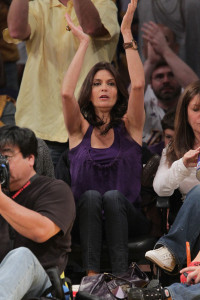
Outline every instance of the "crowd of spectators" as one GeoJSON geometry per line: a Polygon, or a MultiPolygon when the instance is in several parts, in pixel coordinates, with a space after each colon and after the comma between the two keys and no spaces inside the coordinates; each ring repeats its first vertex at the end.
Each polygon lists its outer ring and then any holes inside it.
{"type": "MultiPolygon", "coordinates": [[[[160,165],[152,187],[157,194],[171,196],[175,189],[179,189],[183,200],[192,187],[199,183],[195,176],[195,168],[199,154],[198,131],[188,116],[191,104],[194,110],[199,111],[199,93],[200,59],[199,25],[194,27],[195,21],[199,23],[198,13],[200,6],[197,0],[80,0],[11,0],[0,0],[0,127],[6,125],[15,125],[31,129],[37,138],[38,150],[42,154],[36,159],[38,174],[53,177],[53,173],[71,185],[77,208],[77,219],[81,223],[75,226],[80,227],[80,239],[83,250],[83,260],[86,273],[93,275],[100,271],[100,252],[97,256],[97,249],[102,246],[97,237],[97,233],[102,236],[101,228],[106,224],[104,230],[108,236],[112,236],[112,243],[107,236],[113,270],[117,274],[128,267],[126,257],[129,227],[135,227],[134,222],[130,222],[131,218],[141,222],[145,232],[150,232],[150,221],[143,215],[139,221],[139,193],[142,173],[142,149],[147,148],[151,156],[158,154],[161,158],[160,165]],[[114,81],[116,83],[117,97],[123,100],[121,106],[114,111],[112,106],[108,114],[105,108],[97,109],[92,96],[96,86],[103,85],[101,97],[105,98],[114,81]],[[123,143],[133,152],[134,160],[128,153],[122,167],[117,167],[118,151],[123,143]],[[134,181],[135,197],[125,184],[120,195],[113,192],[122,186],[121,171],[125,182],[126,175],[134,181]],[[122,208],[114,212],[109,205],[108,209],[112,217],[107,225],[104,218],[109,219],[106,211],[107,199],[117,200],[122,208]],[[185,126],[187,133],[195,137],[192,141],[175,128],[182,122],[185,126]],[[192,174],[192,184],[187,188],[184,178],[192,174]],[[134,164],[135,173],[126,174],[130,163],[134,164]],[[176,111],[176,107],[186,119],[189,123],[185,124],[176,111]],[[135,210],[131,213],[131,209],[125,201],[130,198],[135,210]],[[187,146],[183,147],[175,143],[183,138],[187,146]],[[113,167],[111,174],[116,174],[116,182],[107,175],[113,167]],[[93,235],[88,230],[92,219],[94,227],[93,235]],[[90,206],[90,197],[100,206],[90,206]],[[118,227],[111,227],[112,222],[120,224],[121,236],[118,227]],[[179,163],[178,168],[180,174],[176,175],[174,163],[179,163]],[[114,218],[120,211],[124,211],[120,219],[114,218]],[[84,170],[88,168],[92,172],[90,177],[84,170]],[[87,165],[86,161],[93,161],[95,166],[87,165]],[[105,79],[108,74],[112,74],[111,79],[105,79]],[[185,116],[180,105],[185,106],[185,116]],[[115,229],[119,233],[114,240],[115,229]],[[129,138],[136,144],[128,143],[129,138]],[[93,105],[87,103],[86,96],[93,105]],[[185,98],[190,99],[183,105],[185,98]],[[171,180],[175,185],[171,189],[171,180]],[[120,246],[121,252],[115,251],[120,246]],[[136,97],[140,104],[134,102],[136,97]],[[191,97],[187,96],[192,89],[191,97]],[[107,63],[97,65],[102,61],[107,63]],[[173,174],[172,180],[168,174],[173,174]],[[121,80],[115,72],[120,74],[121,80]],[[108,87],[103,86],[104,81],[108,87]],[[87,223],[85,217],[88,213],[87,223]],[[87,151],[88,155],[82,156],[87,151]],[[139,56],[134,55],[139,52],[139,56]]],[[[179,260],[174,252],[173,261],[179,260]]],[[[119,156],[124,159],[123,152],[119,156]]]]}

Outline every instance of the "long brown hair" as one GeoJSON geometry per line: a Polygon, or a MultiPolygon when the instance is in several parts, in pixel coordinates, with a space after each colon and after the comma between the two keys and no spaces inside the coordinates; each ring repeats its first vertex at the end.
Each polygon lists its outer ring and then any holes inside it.
{"type": "Polygon", "coordinates": [[[113,107],[110,113],[110,122],[105,129],[101,134],[106,134],[109,130],[114,127],[120,123],[122,118],[127,111],[128,99],[128,93],[126,88],[122,82],[119,72],[108,62],[99,62],[90,70],[83,83],[78,101],[80,108],[81,112],[86,120],[94,127],[100,127],[105,123],[101,119],[96,116],[94,108],[92,102],[90,101],[91,97],[92,87],[93,83],[93,79],[96,73],[101,70],[106,70],[110,72],[114,78],[116,83],[117,91],[117,102],[113,107]]]}
{"type": "Polygon", "coordinates": [[[175,132],[173,140],[169,146],[167,152],[167,161],[170,167],[175,160],[182,158],[181,157],[188,151],[193,148],[195,140],[195,138],[193,130],[190,125],[188,121],[188,106],[190,102],[194,97],[198,95],[199,97],[199,103],[200,101],[200,80],[199,80],[195,82],[194,82],[187,86],[185,90],[179,99],[176,111],[175,124],[175,132]]]}

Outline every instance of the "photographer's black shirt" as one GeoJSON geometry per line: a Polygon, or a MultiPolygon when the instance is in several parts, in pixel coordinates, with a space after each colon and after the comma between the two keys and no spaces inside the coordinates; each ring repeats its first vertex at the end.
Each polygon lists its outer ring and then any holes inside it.
{"type": "MultiPolygon", "coordinates": [[[[45,269],[54,266],[58,266],[61,272],[64,270],[67,263],[68,252],[70,252],[71,238],[70,234],[75,216],[75,208],[74,199],[71,190],[67,184],[62,181],[43,176],[37,176],[35,180],[19,193],[14,200],[19,204],[27,208],[35,211],[47,217],[55,223],[61,230],[60,232],[44,243],[37,243],[21,235],[15,231],[13,249],[21,246],[29,248],[35,255],[45,269]]],[[[10,241],[9,226],[6,220],[0,215],[0,239],[1,243],[0,252],[0,262],[10,250],[10,241]]]]}

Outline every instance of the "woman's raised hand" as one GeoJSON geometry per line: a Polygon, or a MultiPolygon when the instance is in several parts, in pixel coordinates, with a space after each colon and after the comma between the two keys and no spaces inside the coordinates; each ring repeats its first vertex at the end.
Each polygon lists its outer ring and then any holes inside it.
{"type": "Polygon", "coordinates": [[[90,38],[87,34],[83,32],[83,30],[81,26],[75,26],[71,19],[71,18],[66,12],[65,17],[66,19],[68,24],[67,28],[68,28],[67,30],[72,32],[74,36],[76,36],[79,40],[81,42],[88,42],[90,38]]]}
{"type": "Polygon", "coordinates": [[[127,10],[123,18],[121,25],[121,30],[122,34],[126,32],[126,31],[130,31],[131,30],[131,26],[133,18],[137,5],[138,0],[131,0],[131,1],[128,5],[128,6],[127,10]]]}

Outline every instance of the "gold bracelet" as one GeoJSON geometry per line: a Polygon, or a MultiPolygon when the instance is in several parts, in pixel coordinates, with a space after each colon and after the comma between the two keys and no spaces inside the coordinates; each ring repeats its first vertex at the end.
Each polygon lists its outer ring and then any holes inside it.
{"type": "Polygon", "coordinates": [[[138,50],[138,46],[136,41],[133,39],[132,40],[132,41],[128,43],[124,43],[123,46],[123,47],[125,50],[129,48],[132,48],[134,50],[138,50]],[[135,45],[133,43],[134,41],[135,45]]]}

